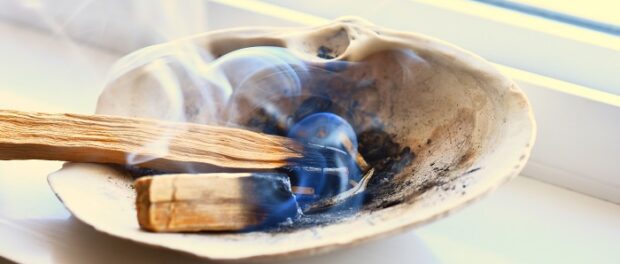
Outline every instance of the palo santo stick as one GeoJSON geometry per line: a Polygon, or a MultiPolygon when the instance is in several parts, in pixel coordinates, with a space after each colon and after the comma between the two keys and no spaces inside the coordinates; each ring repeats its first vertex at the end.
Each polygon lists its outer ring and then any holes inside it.
{"type": "Polygon", "coordinates": [[[173,174],[141,178],[135,181],[135,186],[137,194],[136,203],[138,222],[143,229],[158,232],[220,231],[235,231],[252,229],[267,225],[275,224],[296,216],[299,211],[290,187],[290,183],[286,175],[274,173],[212,173],[210,174],[173,174]]]}
{"type": "Polygon", "coordinates": [[[79,162],[126,164],[131,161],[128,156],[135,156],[134,161],[148,160],[138,166],[167,171],[182,171],[188,167],[196,171],[210,171],[214,166],[243,169],[271,169],[285,166],[291,158],[301,158],[304,148],[289,138],[263,134],[241,129],[186,123],[177,123],[135,118],[96,115],[29,113],[16,111],[0,110],[0,160],[27,159],[61,160],[79,162]]]}
{"type": "Polygon", "coordinates": [[[292,192],[297,195],[314,195],[315,193],[315,192],[314,188],[310,187],[296,186],[292,186],[292,192]]]}

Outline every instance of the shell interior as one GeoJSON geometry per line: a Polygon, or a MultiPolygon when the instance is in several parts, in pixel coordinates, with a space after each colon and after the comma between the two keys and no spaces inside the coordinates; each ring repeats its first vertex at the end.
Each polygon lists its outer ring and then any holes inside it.
{"type": "Polygon", "coordinates": [[[415,34],[388,30],[358,19],[345,18],[321,27],[302,29],[256,28],[219,31],[147,48],[130,55],[121,62],[98,102],[97,113],[104,114],[178,120],[201,123],[242,126],[260,130],[265,128],[250,125],[253,119],[277,109],[276,123],[287,125],[285,117],[294,117],[304,103],[329,99],[329,110],[345,118],[356,131],[361,150],[371,142],[380,147],[380,153],[372,157],[372,162],[386,164],[370,189],[374,198],[360,211],[328,224],[277,232],[194,234],[156,234],[140,231],[136,219],[130,178],[126,172],[105,165],[87,164],[69,164],[49,177],[50,184],[59,197],[76,217],[99,230],[122,238],[181,251],[216,260],[238,260],[299,255],[325,251],[393,233],[443,217],[484,195],[517,174],[525,164],[534,141],[535,125],[527,99],[518,87],[481,58],[444,42],[415,34]],[[231,89],[204,89],[211,84],[195,80],[187,69],[193,58],[184,61],[171,59],[187,48],[198,51],[200,61],[207,64],[234,52],[252,47],[278,47],[303,62],[293,70],[298,78],[270,81],[270,72],[255,75],[251,86],[238,81],[246,74],[243,67],[232,68],[231,89]],[[163,63],[176,80],[180,93],[171,94],[158,69],[163,63]]]}

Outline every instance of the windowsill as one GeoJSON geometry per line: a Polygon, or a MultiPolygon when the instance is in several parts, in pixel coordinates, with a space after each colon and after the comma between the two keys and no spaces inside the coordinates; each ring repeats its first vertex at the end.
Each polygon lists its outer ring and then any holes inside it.
{"type": "MultiPolygon", "coordinates": [[[[518,177],[484,199],[447,218],[399,235],[346,250],[338,251],[326,255],[282,263],[461,263],[465,260],[469,263],[612,263],[620,259],[620,252],[615,250],[620,241],[620,206],[523,177],[518,177]]],[[[106,263],[139,263],[168,262],[183,263],[198,262],[196,258],[168,250],[139,245],[100,233],[71,217],[47,186],[46,175],[60,167],[60,162],[20,161],[21,162],[0,162],[0,256],[21,263],[81,263],[85,259],[102,261],[106,263]]]]}

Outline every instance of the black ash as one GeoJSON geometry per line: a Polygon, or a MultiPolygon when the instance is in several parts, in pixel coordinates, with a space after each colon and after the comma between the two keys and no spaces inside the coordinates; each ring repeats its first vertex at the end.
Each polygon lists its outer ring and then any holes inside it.
{"type": "Polygon", "coordinates": [[[317,51],[317,57],[325,59],[334,59],[335,57],[334,53],[333,55],[333,50],[329,48],[324,46],[320,46],[317,51]]]}

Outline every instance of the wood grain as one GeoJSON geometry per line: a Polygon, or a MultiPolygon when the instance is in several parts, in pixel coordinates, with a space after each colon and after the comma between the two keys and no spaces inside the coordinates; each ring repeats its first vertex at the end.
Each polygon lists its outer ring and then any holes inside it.
{"type": "Polygon", "coordinates": [[[136,203],[138,222],[143,229],[156,232],[222,231],[234,231],[245,230],[273,223],[278,223],[289,217],[294,217],[298,212],[287,175],[274,173],[211,173],[209,174],[174,174],[140,178],[134,184],[137,192],[136,203]]]}
{"type": "Polygon", "coordinates": [[[0,110],[0,160],[27,159],[60,160],[67,161],[124,164],[128,164],[168,171],[209,171],[217,167],[245,169],[271,169],[281,167],[287,164],[287,160],[301,157],[303,147],[288,138],[258,133],[242,129],[186,123],[178,123],[136,118],[96,115],[34,113],[6,110],[0,110]]]}

